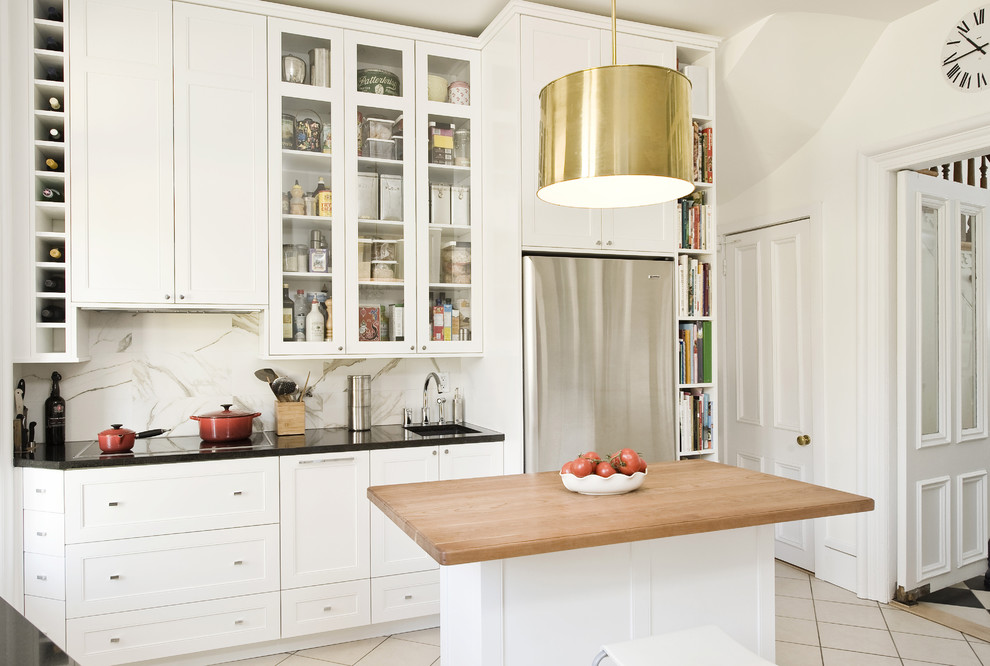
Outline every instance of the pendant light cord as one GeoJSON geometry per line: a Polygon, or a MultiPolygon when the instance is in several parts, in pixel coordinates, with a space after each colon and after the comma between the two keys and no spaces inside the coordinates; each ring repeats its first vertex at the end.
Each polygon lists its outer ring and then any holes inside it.
{"type": "Polygon", "coordinates": [[[611,15],[612,43],[612,65],[617,65],[616,50],[616,0],[612,0],[611,5],[612,12],[611,15]]]}

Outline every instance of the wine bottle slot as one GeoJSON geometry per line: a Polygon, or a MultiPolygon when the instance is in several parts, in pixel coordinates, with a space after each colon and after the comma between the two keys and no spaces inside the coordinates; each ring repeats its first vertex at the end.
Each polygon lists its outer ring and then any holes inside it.
{"type": "Polygon", "coordinates": [[[61,166],[55,159],[51,158],[46,158],[45,163],[46,167],[51,171],[61,171],[61,166]]]}
{"type": "Polygon", "coordinates": [[[40,313],[40,321],[46,323],[65,323],[65,312],[63,307],[55,304],[51,304],[43,307],[40,313]]]}
{"type": "Polygon", "coordinates": [[[52,261],[60,262],[64,262],[64,246],[57,246],[53,247],[49,250],[49,255],[52,261]]]}
{"type": "Polygon", "coordinates": [[[45,49],[52,51],[62,51],[62,43],[52,36],[48,36],[45,40],[45,49]]]}
{"type": "Polygon", "coordinates": [[[48,133],[49,135],[49,140],[59,142],[63,141],[63,136],[61,132],[58,128],[51,128],[48,133]]]}
{"type": "Polygon", "coordinates": [[[46,16],[47,20],[61,22],[63,21],[63,13],[54,6],[48,6],[46,16]]]}
{"type": "Polygon", "coordinates": [[[46,79],[50,81],[63,81],[63,75],[62,70],[56,67],[50,66],[46,68],[46,79]]]}
{"type": "Polygon", "coordinates": [[[62,192],[56,188],[47,187],[41,190],[41,198],[46,201],[53,202],[60,202],[64,201],[62,192]]]}
{"type": "Polygon", "coordinates": [[[61,275],[54,274],[45,277],[42,283],[42,291],[47,292],[56,293],[65,292],[65,278],[61,275]]]}
{"type": "Polygon", "coordinates": [[[48,101],[50,109],[53,111],[59,111],[61,108],[61,103],[57,97],[50,97],[48,101]]]}

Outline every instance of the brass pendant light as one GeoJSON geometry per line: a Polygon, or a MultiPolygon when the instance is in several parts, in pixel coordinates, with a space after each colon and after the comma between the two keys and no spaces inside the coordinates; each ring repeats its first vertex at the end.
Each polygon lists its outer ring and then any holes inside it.
{"type": "Polygon", "coordinates": [[[649,65],[616,65],[616,2],[612,0],[612,64],[571,73],[548,83],[540,93],[541,116],[538,196],[547,203],[582,208],[616,208],[656,204],[686,196],[694,190],[692,179],[692,129],[690,111],[691,84],[683,74],[669,68],[649,65]]]}

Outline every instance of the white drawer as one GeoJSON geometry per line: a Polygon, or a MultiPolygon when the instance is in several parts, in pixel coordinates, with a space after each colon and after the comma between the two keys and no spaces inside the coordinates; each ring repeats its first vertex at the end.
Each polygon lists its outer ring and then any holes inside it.
{"type": "Polygon", "coordinates": [[[75,543],[275,523],[279,520],[278,459],[273,457],[227,461],[215,461],[160,465],[149,465],[112,469],[72,470],[66,474],[66,496],[69,502],[66,517],[66,543],[75,543]]]}
{"type": "Polygon", "coordinates": [[[63,471],[33,468],[23,468],[22,484],[23,500],[23,509],[59,513],[64,513],[63,471]]]}
{"type": "Polygon", "coordinates": [[[121,664],[277,639],[279,635],[279,596],[276,592],[158,608],[67,620],[68,653],[85,665],[121,664]]]}
{"type": "Polygon", "coordinates": [[[23,528],[24,532],[23,543],[26,552],[50,555],[61,557],[64,555],[64,518],[63,514],[25,510],[23,528]]]}
{"type": "Polygon", "coordinates": [[[377,623],[440,613],[440,570],[428,571],[375,578],[371,578],[372,598],[372,623],[377,623]]]}
{"type": "Polygon", "coordinates": [[[367,578],[360,580],[281,591],[282,620],[282,637],[298,636],[371,624],[370,582],[367,578]]]}
{"type": "Polygon", "coordinates": [[[61,557],[32,553],[24,553],[24,594],[50,599],[65,600],[65,559],[61,557]]]}
{"type": "Polygon", "coordinates": [[[27,595],[24,599],[24,615],[35,627],[43,633],[56,645],[64,651],[66,650],[65,605],[64,601],[43,598],[27,595]]]}
{"type": "Polygon", "coordinates": [[[67,617],[72,618],[279,590],[279,534],[277,525],[261,526],[83,544],[69,544],[66,549],[66,568],[69,584],[66,591],[67,617]]]}

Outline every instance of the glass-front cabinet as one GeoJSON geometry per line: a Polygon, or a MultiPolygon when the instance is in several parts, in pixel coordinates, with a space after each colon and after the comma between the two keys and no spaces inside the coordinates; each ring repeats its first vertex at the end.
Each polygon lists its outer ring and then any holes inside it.
{"type": "Polygon", "coordinates": [[[471,50],[417,41],[416,128],[423,134],[416,145],[417,185],[417,249],[420,260],[417,284],[417,326],[415,339],[419,353],[460,353],[481,351],[481,297],[478,279],[482,273],[481,258],[481,216],[480,141],[472,139],[473,130],[480,129],[480,56],[471,50]]]}
{"type": "Polygon", "coordinates": [[[269,351],[274,355],[336,355],[345,352],[344,274],[345,222],[341,201],[345,186],[343,152],[348,144],[343,135],[344,119],[343,31],[337,29],[270,18],[269,33],[270,219],[270,282],[269,351]],[[322,320],[314,315],[314,305],[322,320]]]}
{"type": "Polygon", "coordinates": [[[409,306],[415,299],[416,258],[414,239],[416,205],[415,174],[416,127],[413,122],[415,81],[413,41],[359,32],[347,32],[345,63],[345,134],[342,141],[347,172],[345,213],[346,217],[346,348],[349,353],[398,355],[414,351],[415,309],[409,306]]]}

